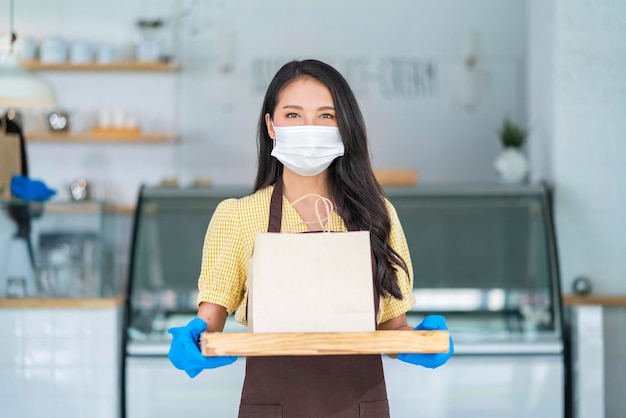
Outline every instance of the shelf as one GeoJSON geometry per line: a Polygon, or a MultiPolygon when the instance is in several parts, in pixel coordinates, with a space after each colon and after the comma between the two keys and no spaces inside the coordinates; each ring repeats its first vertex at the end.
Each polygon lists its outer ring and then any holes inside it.
{"type": "Polygon", "coordinates": [[[418,174],[416,170],[412,169],[373,169],[374,175],[381,186],[386,187],[402,186],[407,187],[412,187],[417,185],[418,179],[418,174]]]}
{"type": "Polygon", "coordinates": [[[72,71],[95,72],[99,71],[112,72],[176,72],[180,70],[180,66],[176,63],[162,62],[136,62],[132,61],[124,62],[115,62],[108,64],[99,64],[95,63],[77,64],[66,63],[52,64],[45,64],[38,61],[22,61],[21,65],[23,69],[42,71],[72,71]]]}
{"type": "Polygon", "coordinates": [[[103,298],[78,298],[74,299],[66,298],[32,298],[10,299],[4,298],[0,299],[0,308],[93,308],[97,309],[106,308],[111,308],[123,306],[125,300],[123,296],[103,298]]]}
{"type": "Polygon", "coordinates": [[[108,208],[104,206],[101,201],[91,201],[88,200],[84,201],[75,201],[71,202],[63,201],[56,202],[52,201],[45,203],[46,210],[50,213],[79,214],[77,213],[99,213],[104,210],[108,210],[108,208]]]}
{"type": "Polygon", "coordinates": [[[119,215],[133,215],[135,212],[135,206],[131,205],[122,205],[120,204],[115,206],[115,212],[119,215]]]}
{"type": "Polygon", "coordinates": [[[136,135],[128,135],[123,132],[117,134],[113,132],[105,135],[100,133],[94,134],[89,132],[81,133],[35,132],[25,133],[25,138],[27,142],[57,142],[80,143],[161,143],[163,144],[177,142],[178,138],[177,135],[157,133],[152,133],[136,135]]]}
{"type": "Polygon", "coordinates": [[[593,305],[616,306],[626,306],[626,296],[622,295],[563,295],[563,304],[572,306],[576,305],[593,305]]]}

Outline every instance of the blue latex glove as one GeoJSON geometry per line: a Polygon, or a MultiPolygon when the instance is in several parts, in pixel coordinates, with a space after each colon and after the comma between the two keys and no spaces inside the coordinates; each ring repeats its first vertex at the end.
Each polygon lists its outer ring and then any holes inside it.
{"type": "Polygon", "coordinates": [[[13,175],[11,182],[11,192],[18,198],[29,201],[44,201],[56,194],[56,191],[49,188],[40,180],[33,180],[21,175],[13,175]]]}
{"type": "MultiPolygon", "coordinates": [[[[397,358],[402,361],[433,369],[445,364],[454,352],[452,337],[450,337],[450,349],[448,353],[425,354],[417,354],[413,353],[405,354],[398,354],[397,358]]],[[[442,315],[429,315],[418,325],[413,330],[448,330],[445,319],[442,315]]]]}
{"type": "Polygon", "coordinates": [[[174,327],[167,330],[173,337],[168,354],[168,358],[177,369],[183,370],[192,378],[198,375],[202,370],[207,369],[215,368],[231,364],[237,360],[237,357],[230,356],[216,357],[202,356],[198,343],[200,334],[207,329],[207,323],[200,318],[196,317],[183,327],[174,327]]]}

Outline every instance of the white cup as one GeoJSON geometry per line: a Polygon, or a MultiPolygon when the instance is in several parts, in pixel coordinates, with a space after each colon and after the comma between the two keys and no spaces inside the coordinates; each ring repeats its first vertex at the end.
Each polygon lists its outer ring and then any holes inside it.
{"type": "Polygon", "coordinates": [[[98,125],[100,128],[107,129],[112,127],[113,115],[113,110],[109,107],[103,107],[100,111],[98,125]]]}
{"type": "Polygon", "coordinates": [[[74,64],[82,64],[91,62],[93,59],[93,50],[92,46],[89,42],[83,41],[75,41],[71,44],[70,51],[70,62],[74,64]]]}
{"type": "Polygon", "coordinates": [[[125,127],[125,111],[119,108],[115,108],[113,109],[112,118],[112,127],[115,129],[124,129],[125,127]]]}
{"type": "Polygon", "coordinates": [[[32,61],[36,59],[37,46],[36,42],[33,38],[29,37],[18,37],[16,43],[16,50],[19,57],[21,61],[32,61]]]}
{"type": "Polygon", "coordinates": [[[40,51],[40,59],[42,63],[61,63],[67,60],[67,47],[66,43],[64,39],[58,36],[51,36],[47,37],[42,41],[40,51]]]}
{"type": "Polygon", "coordinates": [[[114,47],[109,45],[101,45],[97,51],[97,62],[100,64],[109,64],[117,59],[116,53],[114,47]]]}

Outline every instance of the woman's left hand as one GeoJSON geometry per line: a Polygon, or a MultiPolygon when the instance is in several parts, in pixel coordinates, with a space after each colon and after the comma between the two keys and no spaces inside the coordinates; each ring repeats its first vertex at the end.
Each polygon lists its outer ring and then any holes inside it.
{"type": "MultiPolygon", "coordinates": [[[[452,337],[450,337],[450,348],[447,353],[427,354],[416,354],[412,353],[408,354],[398,354],[397,358],[402,361],[409,363],[414,364],[433,369],[445,364],[454,353],[454,349],[452,337]]],[[[429,315],[418,325],[413,330],[448,330],[444,316],[438,315],[429,315]]]]}

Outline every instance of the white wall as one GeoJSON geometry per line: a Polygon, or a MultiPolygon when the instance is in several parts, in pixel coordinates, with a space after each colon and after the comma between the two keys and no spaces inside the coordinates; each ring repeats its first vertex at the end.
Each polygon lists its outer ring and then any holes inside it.
{"type": "Polygon", "coordinates": [[[556,189],[556,212],[563,281],[566,291],[570,291],[572,279],[580,275],[587,275],[594,281],[594,292],[601,294],[626,294],[626,189],[623,182],[626,177],[626,143],[624,135],[626,127],[626,27],[623,23],[626,19],[626,1],[555,0],[554,81],[552,88],[554,99],[552,164],[556,189]]]}
{"type": "MultiPolygon", "coordinates": [[[[626,173],[626,142],[624,138],[626,106],[626,25],[626,2],[618,0],[601,2],[586,0],[529,0],[529,112],[531,125],[536,127],[529,145],[534,174],[545,170],[555,185],[555,208],[563,292],[570,293],[573,280],[579,276],[588,276],[593,282],[593,292],[597,294],[622,295],[626,294],[626,189],[622,183],[626,173]]],[[[623,309],[608,306],[604,311],[606,315],[604,326],[605,352],[595,353],[593,359],[604,361],[604,367],[589,369],[577,357],[574,400],[575,416],[624,416],[624,410],[624,349],[623,338],[624,320],[623,309]],[[597,398],[598,389],[605,392],[603,400],[597,398]]],[[[584,328],[593,333],[593,327],[579,328],[581,336],[584,328]]]]}
{"type": "Polygon", "coordinates": [[[528,0],[528,26],[527,30],[528,42],[527,58],[528,66],[528,124],[529,132],[527,145],[530,165],[530,177],[532,182],[544,180],[553,181],[552,163],[553,153],[552,154],[554,122],[554,91],[555,5],[554,0],[528,0]]]}
{"type": "Polygon", "coordinates": [[[193,16],[183,20],[181,39],[183,62],[190,73],[197,74],[208,70],[211,75],[203,77],[182,76],[182,127],[187,146],[183,152],[185,174],[203,172],[221,182],[250,182],[254,175],[255,153],[255,128],[265,86],[279,65],[293,58],[319,57],[331,63],[346,75],[356,91],[368,124],[374,165],[380,167],[412,167],[418,169],[424,182],[479,182],[496,180],[491,164],[500,147],[494,134],[503,114],[524,118],[523,78],[525,50],[525,9],[523,1],[472,1],[470,6],[465,1],[395,1],[389,2],[324,0],[286,5],[282,0],[261,2],[227,3],[216,13],[210,6],[200,7],[193,16]],[[476,31],[479,47],[479,67],[485,84],[476,113],[468,113],[453,104],[453,97],[462,86],[456,77],[461,70],[467,34],[476,31]],[[432,62],[437,73],[432,93],[410,96],[386,94],[392,79],[389,74],[391,59],[418,62],[432,62]],[[219,72],[220,63],[229,60],[229,52],[212,49],[214,40],[234,37],[233,72],[219,72]],[[195,35],[190,32],[202,27],[195,35]]]}
{"type": "Polygon", "coordinates": [[[168,37],[179,47],[182,74],[89,74],[43,73],[56,85],[62,107],[92,116],[103,106],[118,106],[138,115],[144,130],[181,132],[181,143],[173,145],[50,144],[32,143],[29,148],[33,176],[41,177],[64,194],[70,181],[81,175],[104,183],[108,198],[121,203],[134,203],[138,184],[176,175],[184,185],[197,176],[211,176],[216,183],[251,183],[255,173],[255,128],[264,88],[279,64],[294,58],[316,57],[329,61],[347,76],[356,92],[368,124],[375,167],[416,167],[423,182],[496,182],[493,161],[500,148],[495,133],[505,114],[522,122],[526,121],[526,3],[516,0],[446,0],[342,1],[320,0],[315,2],[253,1],[127,1],[65,0],[56,2],[22,0],[16,4],[15,22],[19,33],[39,38],[54,33],[69,38],[113,43],[128,57],[134,33],[133,22],[140,16],[166,16],[177,29],[168,37]],[[459,98],[473,86],[464,83],[463,59],[469,33],[476,33],[478,52],[476,111],[468,112],[459,98]],[[411,65],[417,65],[420,82],[411,84],[411,65]],[[405,90],[390,92],[394,80],[405,84],[405,90]],[[434,74],[430,84],[418,84],[427,79],[429,63],[434,74]],[[396,79],[390,75],[393,68],[404,70],[396,79]]]}

